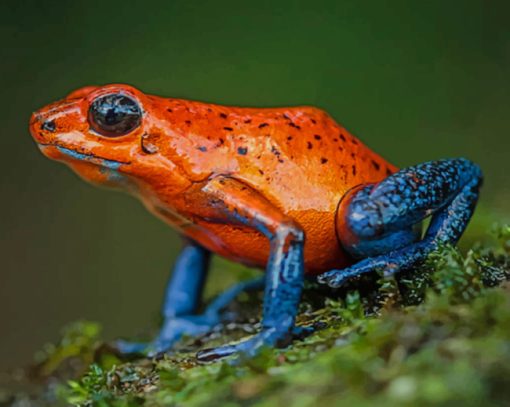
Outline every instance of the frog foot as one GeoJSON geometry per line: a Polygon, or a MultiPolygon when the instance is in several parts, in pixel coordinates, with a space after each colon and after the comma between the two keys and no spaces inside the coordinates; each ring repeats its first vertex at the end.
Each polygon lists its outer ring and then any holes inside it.
{"type": "Polygon", "coordinates": [[[116,341],[114,345],[115,349],[123,355],[142,354],[149,357],[153,357],[161,353],[169,351],[173,346],[177,342],[184,336],[196,336],[204,334],[210,331],[221,322],[219,313],[204,313],[206,314],[171,318],[166,321],[158,335],[152,342],[133,342],[121,340],[116,341]]]}
{"type": "Polygon", "coordinates": [[[133,342],[121,340],[115,342],[114,347],[120,353],[125,355],[136,354],[142,354],[151,357],[163,352],[169,351],[177,341],[178,341],[184,336],[196,336],[204,334],[211,331],[214,327],[220,325],[222,321],[222,312],[240,293],[261,290],[264,286],[264,277],[246,281],[236,284],[228,289],[213,300],[207,307],[203,314],[197,315],[170,316],[166,318],[158,335],[153,341],[147,343],[133,342]]]}
{"type": "Polygon", "coordinates": [[[366,273],[378,270],[383,272],[384,276],[390,276],[402,270],[409,269],[419,263],[424,261],[429,254],[437,248],[437,243],[430,239],[427,239],[395,251],[390,252],[386,254],[362,260],[350,267],[344,269],[332,270],[320,275],[317,279],[319,283],[335,288],[342,286],[345,282],[366,273]]]}
{"type": "MultiPolygon", "coordinates": [[[[214,348],[209,348],[203,349],[197,353],[196,357],[199,362],[209,362],[232,355],[243,356],[249,358],[258,354],[263,347],[286,347],[295,339],[302,339],[315,331],[314,326],[307,326],[305,327],[297,326],[288,331],[284,332],[273,328],[264,329],[257,334],[240,342],[229,344],[214,348]]],[[[240,359],[234,359],[235,362],[240,359]]]]}

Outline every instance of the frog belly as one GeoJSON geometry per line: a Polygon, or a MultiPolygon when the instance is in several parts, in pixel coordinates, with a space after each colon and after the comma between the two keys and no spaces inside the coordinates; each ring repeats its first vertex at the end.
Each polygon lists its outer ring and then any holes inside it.
{"type": "MultiPolygon", "coordinates": [[[[261,233],[244,226],[222,224],[199,221],[194,227],[186,230],[185,234],[205,247],[212,252],[233,261],[252,267],[265,268],[269,257],[270,244],[268,239],[261,233]]],[[[293,217],[303,227],[305,234],[304,256],[306,273],[314,275],[333,269],[346,267],[354,261],[339,245],[335,233],[334,214],[314,213],[293,217]]]]}

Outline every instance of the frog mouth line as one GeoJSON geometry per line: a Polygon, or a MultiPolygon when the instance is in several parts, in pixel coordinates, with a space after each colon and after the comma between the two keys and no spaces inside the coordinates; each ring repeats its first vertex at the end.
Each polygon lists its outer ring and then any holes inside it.
{"type": "Polygon", "coordinates": [[[84,161],[101,166],[114,170],[118,170],[120,166],[125,165],[129,165],[131,164],[130,160],[129,162],[113,160],[104,158],[91,153],[80,153],[70,149],[60,146],[56,144],[48,144],[38,143],[39,148],[42,150],[46,147],[55,147],[60,152],[65,155],[77,160],[84,161]]]}

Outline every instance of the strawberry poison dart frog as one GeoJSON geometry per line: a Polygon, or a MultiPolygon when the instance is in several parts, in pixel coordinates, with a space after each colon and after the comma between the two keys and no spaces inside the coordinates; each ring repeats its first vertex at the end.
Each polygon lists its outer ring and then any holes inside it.
{"type": "Polygon", "coordinates": [[[221,309],[241,291],[264,288],[264,298],[261,329],[257,334],[238,343],[200,351],[196,356],[202,360],[210,360],[235,353],[255,354],[260,347],[281,345],[306,327],[294,326],[305,274],[332,287],[338,287],[348,279],[375,270],[394,273],[418,264],[441,243],[455,243],[462,235],[474,210],[482,181],[482,173],[478,166],[464,158],[438,160],[399,169],[376,154],[323,111],[315,107],[242,108],[148,95],[126,84],[79,88],[63,99],[33,113],[29,131],[46,157],[65,163],[84,179],[95,184],[121,189],[139,198],[147,209],[178,231],[184,237],[184,246],[177,260],[167,288],[163,308],[164,322],[158,336],[148,344],[119,341],[117,345],[121,352],[153,354],[169,350],[181,336],[202,334],[219,323],[221,309]],[[248,266],[266,268],[263,279],[234,286],[211,303],[202,315],[197,313],[211,253],[248,266]],[[430,225],[422,236],[421,221],[431,215],[430,225]]]}

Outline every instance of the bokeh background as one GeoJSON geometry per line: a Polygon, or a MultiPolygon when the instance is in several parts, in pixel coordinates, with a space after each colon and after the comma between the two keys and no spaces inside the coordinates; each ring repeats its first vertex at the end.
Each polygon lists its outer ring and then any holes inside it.
{"type": "MultiPolygon", "coordinates": [[[[149,93],[244,106],[268,106],[310,104],[324,108],[372,148],[399,166],[449,156],[467,156],[483,166],[486,181],[480,206],[470,230],[485,230],[493,220],[505,218],[509,214],[510,92],[510,31],[508,2],[492,0],[368,1],[226,1],[174,0],[150,1],[2,1],[0,7],[1,156],[0,161],[0,368],[28,363],[43,344],[57,338],[60,327],[79,318],[102,322],[105,338],[133,335],[156,324],[164,285],[180,244],[177,234],[147,213],[138,202],[124,195],[94,188],[81,181],[64,166],[47,160],[39,153],[26,130],[31,112],[83,85],[122,82],[132,84],[149,93]]],[[[216,261],[212,281],[222,286],[237,276],[219,272],[230,265],[216,261]]]]}

